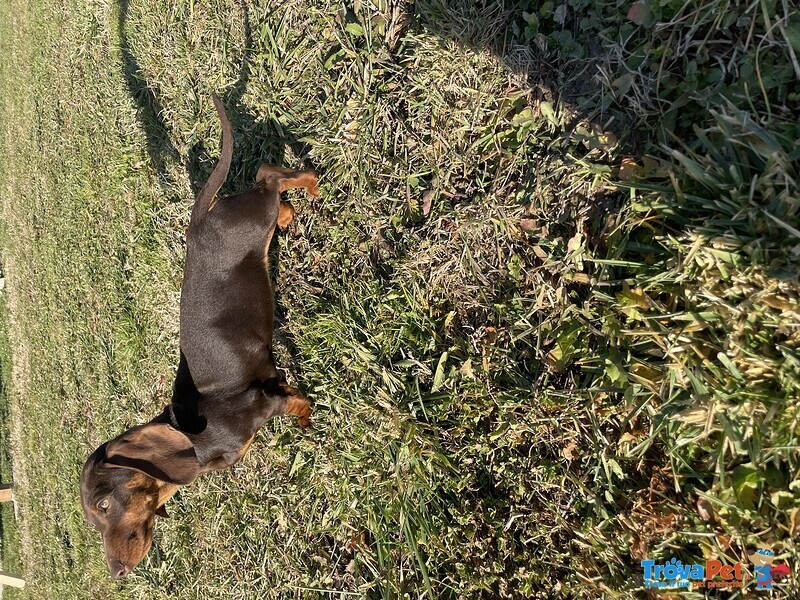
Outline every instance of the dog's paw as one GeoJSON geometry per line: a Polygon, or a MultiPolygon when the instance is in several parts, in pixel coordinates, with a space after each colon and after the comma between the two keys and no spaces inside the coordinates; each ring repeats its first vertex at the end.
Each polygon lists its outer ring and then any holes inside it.
{"type": "Polygon", "coordinates": [[[304,405],[298,412],[298,423],[303,429],[307,429],[310,425],[310,418],[312,410],[311,405],[307,401],[303,401],[304,405]]]}
{"type": "Polygon", "coordinates": [[[286,413],[294,415],[298,417],[298,424],[305,429],[310,426],[310,417],[312,412],[312,408],[310,402],[298,394],[291,397],[287,404],[286,413]]]}

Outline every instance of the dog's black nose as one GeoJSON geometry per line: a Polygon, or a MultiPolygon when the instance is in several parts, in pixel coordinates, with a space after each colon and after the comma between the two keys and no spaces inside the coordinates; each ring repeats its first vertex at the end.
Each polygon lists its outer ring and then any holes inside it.
{"type": "Polygon", "coordinates": [[[131,571],[131,568],[119,561],[115,561],[111,569],[111,575],[113,579],[121,579],[128,575],[131,571]]]}

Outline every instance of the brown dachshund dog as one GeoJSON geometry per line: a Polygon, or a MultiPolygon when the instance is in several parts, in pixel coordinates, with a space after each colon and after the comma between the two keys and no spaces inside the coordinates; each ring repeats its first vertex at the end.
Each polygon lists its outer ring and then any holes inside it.
{"type": "Polygon", "coordinates": [[[297,390],[282,383],[272,354],[274,295],[269,271],[268,250],[276,225],[286,227],[295,215],[291,205],[280,200],[281,191],[302,186],[314,197],[318,196],[317,175],[312,171],[294,171],[267,164],[260,167],[254,189],[213,202],[229,171],[233,148],[232,128],[219,97],[212,97],[222,124],[223,138],[221,158],[195,201],[187,233],[187,247],[180,307],[180,359],[171,403],[152,421],[132,428],[100,446],[87,460],[81,475],[82,506],[87,520],[100,530],[112,578],[124,578],[141,561],[151,546],[155,515],[167,516],[164,504],[180,486],[191,483],[201,472],[229,467],[244,456],[257,431],[270,418],[285,414],[297,415],[300,426],[308,427],[311,405],[297,390]]]}

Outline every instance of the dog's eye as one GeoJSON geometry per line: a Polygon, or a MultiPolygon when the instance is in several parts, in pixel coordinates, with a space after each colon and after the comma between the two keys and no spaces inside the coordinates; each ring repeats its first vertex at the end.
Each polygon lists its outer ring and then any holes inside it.
{"type": "Polygon", "coordinates": [[[109,507],[109,503],[108,499],[103,499],[97,504],[98,508],[104,511],[108,509],[109,507]]]}

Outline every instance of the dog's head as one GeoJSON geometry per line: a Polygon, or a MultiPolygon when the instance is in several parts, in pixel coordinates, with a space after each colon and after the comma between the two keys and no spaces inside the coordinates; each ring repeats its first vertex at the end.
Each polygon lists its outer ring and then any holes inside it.
{"type": "Polygon", "coordinates": [[[101,532],[106,557],[112,578],[118,579],[127,576],[143,558],[151,546],[155,515],[167,516],[163,504],[179,486],[192,482],[201,470],[191,442],[183,433],[164,423],[149,423],[131,429],[101,446],[89,456],[81,474],[81,493],[83,510],[87,520],[101,532]]]}

